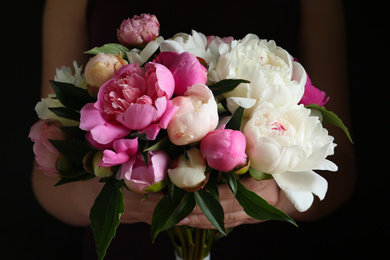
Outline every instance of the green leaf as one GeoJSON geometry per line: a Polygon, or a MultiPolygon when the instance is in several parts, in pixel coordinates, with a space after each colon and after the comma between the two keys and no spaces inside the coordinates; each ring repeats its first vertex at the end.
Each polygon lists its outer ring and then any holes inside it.
{"type": "Polygon", "coordinates": [[[236,110],[233,115],[230,119],[226,125],[226,128],[229,129],[236,130],[240,130],[243,117],[244,113],[244,108],[240,106],[236,109],[236,110]]]}
{"type": "Polygon", "coordinates": [[[81,140],[85,140],[85,136],[86,132],[79,128],[79,126],[65,126],[61,128],[69,137],[81,140]]]}
{"type": "Polygon", "coordinates": [[[342,129],[347,136],[351,143],[353,143],[353,141],[347,128],[342,121],[336,114],[331,111],[326,110],[325,107],[322,107],[316,104],[310,104],[312,105],[307,105],[304,107],[311,109],[315,109],[321,112],[323,118],[323,122],[334,125],[342,129]]]}
{"type": "Polygon", "coordinates": [[[117,227],[120,223],[120,217],[124,210],[123,194],[121,190],[124,181],[120,181],[113,177],[108,180],[105,184],[100,193],[96,199],[94,204],[91,209],[90,213],[91,227],[93,231],[99,260],[103,259],[110,244],[112,239],[115,235],[117,227]]]}
{"type": "Polygon", "coordinates": [[[196,202],[199,207],[213,226],[220,232],[225,235],[226,235],[226,231],[224,225],[224,213],[223,209],[221,205],[214,197],[214,196],[207,192],[203,190],[200,190],[194,193],[196,202]]]}
{"type": "Polygon", "coordinates": [[[239,84],[244,83],[249,83],[251,82],[246,80],[240,79],[224,79],[214,84],[209,86],[209,89],[213,92],[214,96],[218,96],[225,93],[229,92],[235,89],[239,84]]]}
{"type": "Polygon", "coordinates": [[[92,103],[96,101],[96,99],[89,95],[86,89],[79,88],[72,84],[68,83],[61,82],[55,81],[50,81],[52,87],[58,99],[64,106],[74,110],[80,111],[83,106],[88,103],[92,103]]]}
{"type": "Polygon", "coordinates": [[[237,193],[237,180],[233,174],[234,173],[226,173],[225,176],[227,180],[229,186],[234,195],[235,197],[237,193]]]}
{"type": "Polygon", "coordinates": [[[175,189],[172,196],[173,200],[171,198],[168,194],[163,197],[157,205],[153,213],[152,224],[151,228],[152,234],[152,242],[157,238],[158,233],[176,225],[177,224],[192,212],[195,206],[195,201],[193,193],[185,191],[181,189],[175,189]]]}
{"type": "Polygon", "coordinates": [[[61,117],[77,121],[80,121],[80,113],[72,109],[65,107],[50,107],[52,108],[47,108],[51,111],[58,116],[61,117]]]}
{"type": "Polygon", "coordinates": [[[271,205],[266,201],[255,193],[247,189],[244,185],[237,181],[238,190],[237,191],[236,198],[247,214],[252,217],[258,220],[276,220],[288,222],[296,226],[297,226],[294,220],[287,215],[287,214],[271,205]]]}
{"type": "Polygon", "coordinates": [[[86,54],[90,54],[95,55],[99,53],[112,54],[118,55],[120,51],[122,55],[122,58],[126,58],[126,52],[127,52],[131,51],[126,47],[120,44],[114,43],[108,43],[110,44],[106,44],[100,47],[96,47],[88,51],[84,52],[86,54]]]}
{"type": "MultiPolygon", "coordinates": [[[[210,176],[208,181],[204,188],[212,195],[213,195],[215,199],[219,202],[219,196],[218,185],[215,177],[214,176],[210,176]]],[[[210,173],[210,175],[213,175],[213,173],[210,173]]]]}
{"type": "Polygon", "coordinates": [[[82,164],[82,161],[85,155],[89,152],[93,150],[87,143],[80,140],[49,140],[54,147],[63,155],[72,162],[76,164],[82,164]]]}
{"type": "Polygon", "coordinates": [[[250,166],[249,171],[250,175],[256,180],[266,180],[271,179],[274,177],[270,174],[268,174],[258,171],[255,169],[251,167],[250,166]]]}
{"type": "Polygon", "coordinates": [[[82,181],[86,181],[96,177],[95,175],[87,173],[87,172],[80,170],[82,171],[76,172],[72,172],[68,174],[68,173],[65,175],[61,174],[61,178],[62,177],[54,186],[58,186],[69,183],[73,182],[82,181]]]}
{"type": "Polygon", "coordinates": [[[173,145],[170,141],[168,137],[169,136],[165,136],[165,137],[156,143],[150,146],[145,148],[143,151],[153,151],[162,150],[166,150],[170,147],[169,146],[173,145]]]}

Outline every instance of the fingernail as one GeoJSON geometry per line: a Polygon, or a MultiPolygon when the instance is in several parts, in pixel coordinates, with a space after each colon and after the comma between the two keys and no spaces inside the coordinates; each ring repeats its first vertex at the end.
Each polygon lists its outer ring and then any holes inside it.
{"type": "Polygon", "coordinates": [[[183,220],[178,223],[178,225],[188,225],[190,221],[189,218],[184,218],[183,220]]]}

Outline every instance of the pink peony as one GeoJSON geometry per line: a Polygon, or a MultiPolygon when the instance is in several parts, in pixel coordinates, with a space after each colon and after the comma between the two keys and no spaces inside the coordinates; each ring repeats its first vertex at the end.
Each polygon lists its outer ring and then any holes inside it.
{"type": "Polygon", "coordinates": [[[161,52],[154,61],[164,65],[171,71],[175,81],[175,95],[179,96],[184,95],[188,88],[196,84],[207,84],[207,70],[199,61],[195,56],[187,52],[184,52],[180,54],[173,52],[161,52]]]}
{"type": "Polygon", "coordinates": [[[32,126],[30,130],[29,135],[30,139],[34,142],[33,150],[35,155],[35,159],[38,165],[37,169],[41,170],[48,176],[57,176],[58,171],[56,165],[57,167],[57,162],[60,157],[59,151],[51,144],[49,140],[66,140],[66,135],[61,129],[62,125],[57,122],[52,122],[48,120],[40,120],[32,126]]]}
{"type": "MultiPolygon", "coordinates": [[[[123,164],[120,169],[120,178],[124,179],[126,187],[134,192],[143,194],[148,192],[147,188],[157,183],[162,182],[166,179],[168,167],[170,162],[170,158],[167,152],[162,150],[149,152],[149,158],[148,165],[146,165],[140,153],[138,153],[135,157],[131,157],[131,159],[123,164]]],[[[158,190],[153,190],[154,192],[158,190]]]]}
{"type": "Polygon", "coordinates": [[[122,67],[115,75],[112,79],[103,84],[99,90],[97,103],[93,104],[87,104],[81,111],[80,128],[87,131],[91,131],[87,135],[87,139],[96,146],[96,143],[103,145],[103,149],[109,147],[112,142],[125,136],[134,130],[145,134],[149,140],[154,140],[161,128],[166,128],[173,114],[177,108],[172,105],[170,98],[172,97],[174,89],[174,80],[172,74],[167,68],[160,64],[152,63],[147,63],[144,70],[137,64],[130,64],[122,67]]]}
{"type": "Polygon", "coordinates": [[[324,106],[328,101],[330,97],[326,97],[326,93],[313,86],[311,81],[309,77],[309,75],[307,75],[307,80],[305,86],[305,90],[302,98],[298,104],[309,105],[314,103],[320,106],[324,106]]]}
{"type": "Polygon", "coordinates": [[[207,162],[209,166],[219,171],[226,172],[232,171],[235,167],[244,166],[247,162],[247,156],[245,153],[246,145],[246,141],[245,137],[242,132],[229,129],[224,129],[224,125],[222,128],[213,131],[207,134],[202,140],[200,145],[200,149],[203,157],[207,162]]]}
{"type": "Polygon", "coordinates": [[[132,19],[124,20],[121,24],[119,29],[117,30],[117,34],[119,42],[124,45],[130,47],[141,47],[152,41],[158,37],[160,30],[160,26],[157,17],[154,15],[147,14],[143,14],[140,16],[135,15],[132,19]]]}
{"type": "MultiPolygon", "coordinates": [[[[305,88],[304,93],[301,99],[298,104],[309,105],[314,103],[320,106],[324,106],[328,101],[330,97],[326,97],[326,93],[313,86],[308,74],[306,72],[307,78],[307,80],[305,84],[305,88]]],[[[299,62],[298,58],[297,60],[294,56],[293,61],[299,62]]]]}

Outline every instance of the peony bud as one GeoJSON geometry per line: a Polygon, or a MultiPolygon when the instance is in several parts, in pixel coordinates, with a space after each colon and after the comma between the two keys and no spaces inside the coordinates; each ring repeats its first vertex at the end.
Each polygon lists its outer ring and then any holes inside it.
{"type": "Polygon", "coordinates": [[[200,141],[204,136],[217,127],[218,121],[218,108],[211,90],[207,86],[198,84],[200,85],[195,85],[189,88],[184,96],[179,96],[172,99],[172,105],[178,107],[178,109],[173,116],[170,121],[167,128],[168,135],[171,142],[176,145],[185,145],[191,143],[200,141]]]}
{"type": "Polygon", "coordinates": [[[231,171],[235,168],[240,166],[244,166],[247,162],[247,157],[245,153],[246,145],[246,141],[245,137],[242,132],[229,129],[225,129],[222,127],[221,129],[215,130],[207,134],[202,140],[200,146],[201,152],[204,158],[207,162],[209,166],[215,169],[223,172],[227,172],[231,171]]]}
{"type": "Polygon", "coordinates": [[[127,61],[123,60],[121,56],[112,54],[99,53],[95,56],[89,59],[88,63],[86,65],[85,72],[85,76],[89,93],[93,96],[96,96],[98,90],[104,83],[112,78],[117,70],[118,70],[123,66],[128,64],[127,61]]]}
{"type": "Polygon", "coordinates": [[[157,17],[154,15],[147,14],[143,14],[140,16],[136,15],[131,19],[124,20],[121,24],[119,29],[117,30],[117,34],[119,42],[124,45],[128,47],[144,47],[148,43],[156,39],[159,35],[160,30],[160,26],[157,17]]]}
{"type": "Polygon", "coordinates": [[[61,130],[62,125],[57,122],[52,122],[48,120],[41,120],[34,124],[31,128],[29,134],[30,139],[34,142],[33,150],[35,155],[35,159],[38,165],[37,169],[41,170],[48,176],[57,176],[58,172],[57,163],[61,155],[59,151],[51,144],[49,140],[66,140],[66,134],[61,130]]]}
{"type": "Polygon", "coordinates": [[[193,148],[188,150],[177,158],[174,168],[168,169],[168,173],[169,177],[173,184],[180,188],[192,191],[199,189],[204,186],[207,181],[207,175],[205,174],[206,168],[206,164],[202,157],[202,155],[197,148],[193,148]]]}
{"type": "Polygon", "coordinates": [[[99,177],[103,178],[111,176],[113,173],[111,167],[105,167],[99,166],[99,164],[102,160],[103,156],[103,152],[104,151],[100,150],[96,152],[92,160],[92,165],[94,173],[97,177],[99,177]]]}
{"type": "Polygon", "coordinates": [[[184,95],[188,88],[196,84],[207,84],[207,69],[200,62],[197,57],[192,54],[185,52],[178,54],[174,52],[161,52],[155,60],[155,62],[160,63],[167,67],[171,72],[174,78],[175,82],[175,95],[179,96],[184,95]]]}

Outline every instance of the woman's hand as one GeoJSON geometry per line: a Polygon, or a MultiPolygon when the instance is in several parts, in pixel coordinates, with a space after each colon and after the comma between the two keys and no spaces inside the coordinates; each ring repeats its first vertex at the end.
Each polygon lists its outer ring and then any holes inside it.
{"type": "MultiPolygon", "coordinates": [[[[224,221],[225,227],[229,228],[244,224],[249,224],[260,223],[261,221],[254,219],[246,214],[241,206],[235,198],[228,185],[226,184],[222,184],[218,186],[219,188],[220,202],[224,210],[225,217],[224,221]]],[[[239,181],[250,190],[256,193],[272,205],[278,207],[278,204],[283,205],[285,204],[281,198],[285,198],[275,181],[271,180],[257,181],[252,178],[244,178],[239,181]]],[[[197,205],[193,212],[189,216],[179,223],[181,225],[187,225],[198,228],[207,229],[213,229],[214,227],[207,219],[198,206],[197,205]]],[[[287,203],[285,208],[292,209],[291,203],[287,203]]]]}

